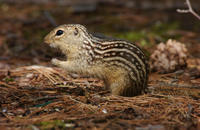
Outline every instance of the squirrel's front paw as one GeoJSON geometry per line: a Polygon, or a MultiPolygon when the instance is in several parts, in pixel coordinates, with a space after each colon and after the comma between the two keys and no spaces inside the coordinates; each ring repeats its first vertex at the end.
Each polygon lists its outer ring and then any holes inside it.
{"type": "Polygon", "coordinates": [[[58,59],[54,58],[51,60],[51,63],[54,65],[58,65],[60,61],[58,59]]]}

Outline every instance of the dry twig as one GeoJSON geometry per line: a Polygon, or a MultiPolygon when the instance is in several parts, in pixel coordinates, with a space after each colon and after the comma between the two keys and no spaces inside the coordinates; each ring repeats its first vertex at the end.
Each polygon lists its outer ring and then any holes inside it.
{"type": "Polygon", "coordinates": [[[186,3],[188,7],[188,9],[177,9],[177,12],[182,13],[190,13],[194,15],[194,16],[200,20],[200,15],[197,14],[193,9],[191,5],[190,0],[186,0],[186,3]]]}
{"type": "Polygon", "coordinates": [[[97,110],[97,106],[92,105],[90,104],[86,104],[75,99],[70,96],[68,96],[70,100],[74,101],[75,102],[80,104],[80,107],[85,108],[87,108],[93,112],[96,112],[97,110]]]}

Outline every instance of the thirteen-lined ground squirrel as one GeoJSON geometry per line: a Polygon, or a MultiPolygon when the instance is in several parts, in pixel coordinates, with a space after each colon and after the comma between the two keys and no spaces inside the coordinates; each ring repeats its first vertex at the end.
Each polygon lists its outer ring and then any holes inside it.
{"type": "Polygon", "coordinates": [[[106,87],[108,87],[114,95],[129,96],[134,96],[142,93],[142,92],[147,86],[148,74],[149,70],[148,63],[144,54],[138,46],[129,42],[121,40],[99,38],[90,34],[84,26],[77,24],[70,24],[68,25],[63,25],[59,26],[49,33],[45,38],[45,43],[47,43],[52,47],[59,48],[67,57],[67,61],[61,61],[56,59],[52,59],[52,63],[64,69],[69,72],[73,72],[78,73],[82,75],[97,77],[104,80],[106,87]]]}

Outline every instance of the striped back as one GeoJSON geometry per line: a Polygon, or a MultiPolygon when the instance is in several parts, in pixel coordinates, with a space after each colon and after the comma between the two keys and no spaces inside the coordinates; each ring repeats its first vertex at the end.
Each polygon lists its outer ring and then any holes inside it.
{"type": "Polygon", "coordinates": [[[129,76],[133,82],[134,85],[138,91],[143,90],[147,87],[147,82],[148,78],[149,68],[148,62],[143,52],[139,47],[132,43],[122,40],[115,39],[109,38],[102,38],[104,37],[99,38],[89,33],[88,32],[86,28],[84,26],[75,24],[76,25],[67,25],[70,26],[75,26],[81,30],[82,30],[84,39],[85,39],[83,43],[84,48],[86,49],[91,58],[92,62],[90,61],[91,63],[95,61],[100,59],[104,62],[110,65],[113,65],[121,67],[125,69],[129,72],[129,76]]]}

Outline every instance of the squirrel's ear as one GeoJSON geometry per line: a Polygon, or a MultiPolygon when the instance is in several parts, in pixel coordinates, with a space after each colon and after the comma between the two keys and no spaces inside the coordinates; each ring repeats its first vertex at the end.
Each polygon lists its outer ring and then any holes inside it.
{"type": "Polygon", "coordinates": [[[79,32],[77,28],[75,28],[74,31],[74,35],[78,35],[79,32]]]}

